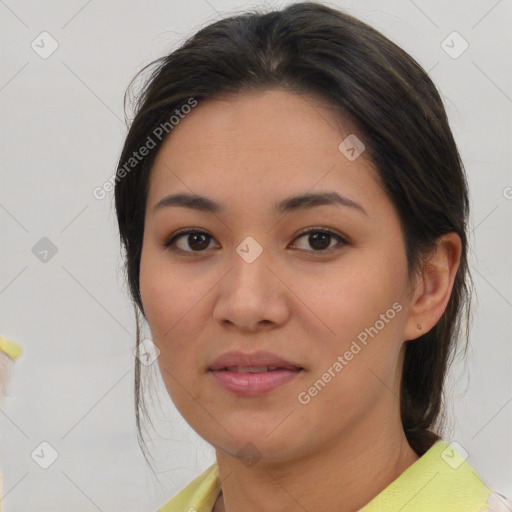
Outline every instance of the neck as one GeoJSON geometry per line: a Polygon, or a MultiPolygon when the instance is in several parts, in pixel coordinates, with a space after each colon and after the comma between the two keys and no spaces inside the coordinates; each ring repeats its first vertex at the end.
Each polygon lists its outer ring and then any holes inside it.
{"type": "Polygon", "coordinates": [[[257,512],[263,510],[271,510],[277,512],[295,512],[299,508],[306,510],[336,510],[340,512],[357,512],[382,491],[419,458],[409,445],[400,424],[383,422],[380,410],[376,415],[368,420],[369,429],[359,426],[350,433],[343,432],[335,445],[323,446],[321,451],[315,450],[292,460],[278,461],[263,457],[254,466],[248,467],[242,461],[220,450],[216,451],[222,490],[222,495],[214,508],[214,512],[257,512]]]}

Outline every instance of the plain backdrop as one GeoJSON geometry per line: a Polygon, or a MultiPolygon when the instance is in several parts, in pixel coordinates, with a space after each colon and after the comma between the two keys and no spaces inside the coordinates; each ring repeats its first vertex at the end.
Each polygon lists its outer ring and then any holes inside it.
{"type": "MultiPolygon", "coordinates": [[[[1,155],[0,222],[2,237],[0,276],[0,335],[16,340],[25,351],[17,363],[0,417],[4,512],[51,510],[55,512],[131,512],[154,511],[214,461],[214,449],[195,434],[169,402],[155,366],[149,367],[153,385],[155,430],[150,432],[158,480],[152,475],[137,444],[133,408],[134,319],[123,276],[112,197],[96,200],[92,192],[114,173],[126,131],[122,95],[131,78],[144,64],[171,51],[198,29],[225,15],[260,6],[281,7],[291,2],[250,3],[232,0],[165,1],[77,0],[44,1],[0,0],[0,83],[1,155]]],[[[388,0],[340,1],[331,3],[366,21],[404,48],[427,70],[441,92],[469,179],[471,192],[471,265],[476,287],[470,350],[466,363],[457,365],[450,374],[448,410],[452,427],[445,439],[466,449],[468,461],[490,485],[512,498],[512,281],[511,277],[512,201],[511,145],[512,129],[512,70],[508,57],[511,49],[512,3],[508,0],[388,0]],[[443,42],[450,36],[451,55],[443,42]]]]}

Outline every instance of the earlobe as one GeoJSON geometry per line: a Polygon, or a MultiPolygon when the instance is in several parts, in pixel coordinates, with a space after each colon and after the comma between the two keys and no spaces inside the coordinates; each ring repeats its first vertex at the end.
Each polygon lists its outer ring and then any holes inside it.
{"type": "Polygon", "coordinates": [[[434,327],[444,313],[450,298],[461,257],[461,240],[458,234],[451,232],[440,237],[434,250],[424,263],[422,270],[421,281],[417,286],[412,296],[409,311],[409,317],[404,332],[404,340],[413,340],[424,334],[434,327]]]}

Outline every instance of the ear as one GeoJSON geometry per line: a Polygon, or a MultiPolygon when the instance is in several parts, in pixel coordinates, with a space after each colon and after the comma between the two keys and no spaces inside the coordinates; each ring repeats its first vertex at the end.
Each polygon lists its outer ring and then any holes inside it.
{"type": "Polygon", "coordinates": [[[408,316],[404,332],[404,340],[413,340],[424,334],[434,327],[443,314],[450,298],[456,274],[459,267],[461,252],[461,238],[454,232],[439,237],[435,248],[422,267],[422,273],[417,282],[412,294],[408,316]],[[421,324],[421,330],[417,327],[421,324]]]}

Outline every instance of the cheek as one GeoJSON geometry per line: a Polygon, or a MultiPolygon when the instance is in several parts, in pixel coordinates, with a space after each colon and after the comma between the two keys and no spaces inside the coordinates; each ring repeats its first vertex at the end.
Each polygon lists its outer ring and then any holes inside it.
{"type": "Polygon", "coordinates": [[[162,274],[158,260],[151,251],[143,247],[140,264],[140,272],[139,281],[141,298],[145,313],[146,319],[154,336],[158,332],[163,321],[163,311],[167,310],[165,302],[169,299],[169,295],[166,291],[167,287],[166,276],[162,274]]]}
{"type": "Polygon", "coordinates": [[[371,250],[361,250],[352,258],[347,258],[335,269],[330,269],[330,279],[303,279],[304,287],[296,294],[307,297],[308,310],[304,310],[302,330],[307,330],[313,322],[321,327],[323,335],[311,331],[310,339],[316,339],[320,342],[311,345],[311,360],[315,362],[311,381],[329,379],[329,375],[322,377],[329,369],[336,375],[328,386],[331,390],[322,393],[328,405],[337,410],[356,411],[361,407],[361,401],[374,399],[380,388],[384,386],[381,381],[391,382],[400,350],[404,325],[406,318],[406,306],[403,297],[407,282],[406,268],[400,254],[371,250]],[[336,371],[335,364],[339,355],[343,358],[341,371],[336,371]],[[316,315],[312,316],[310,311],[314,311],[316,315]]]}
{"type": "Polygon", "coordinates": [[[158,359],[164,381],[168,378],[166,371],[174,374],[180,367],[176,365],[176,361],[182,361],[187,354],[181,347],[186,345],[183,330],[187,322],[187,312],[188,302],[182,291],[183,289],[178,277],[171,267],[165,265],[160,255],[150,249],[143,248],[140,267],[140,292],[146,320],[151,332],[151,339],[161,352],[158,359]]]}
{"type": "Polygon", "coordinates": [[[166,333],[171,334],[170,330],[175,324],[179,328],[178,322],[191,308],[192,299],[190,288],[187,284],[186,280],[169,262],[164,253],[159,249],[143,246],[140,265],[140,287],[141,297],[147,321],[154,335],[161,340],[166,333]]]}
{"type": "MultiPolygon", "coordinates": [[[[325,340],[333,340],[330,344],[334,346],[355,337],[366,328],[370,327],[398,301],[402,304],[406,281],[405,269],[396,261],[397,257],[390,257],[380,252],[377,258],[375,250],[361,251],[341,260],[339,264],[330,266],[326,275],[302,273],[301,279],[296,281],[293,291],[299,297],[303,298],[303,303],[307,305],[301,316],[310,324],[315,323],[325,334],[325,340]]],[[[394,319],[396,311],[390,312],[394,319]]]]}
{"type": "MultiPolygon", "coordinates": [[[[164,254],[151,248],[143,248],[140,267],[140,285],[141,297],[147,322],[151,331],[151,339],[161,352],[158,359],[164,379],[168,380],[165,369],[180,380],[179,375],[183,375],[186,368],[194,368],[197,364],[197,342],[200,338],[200,332],[206,318],[203,303],[200,299],[205,292],[199,293],[201,288],[192,284],[188,276],[169,263],[164,254]]],[[[172,378],[168,384],[174,387],[172,378]]]]}

